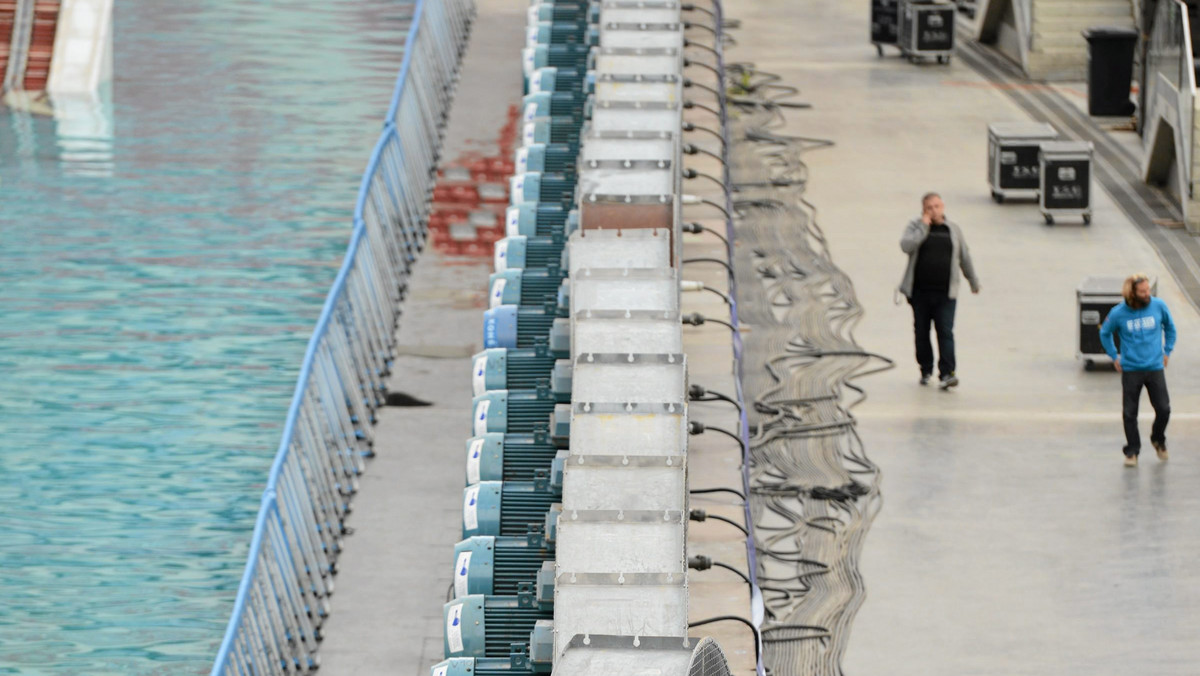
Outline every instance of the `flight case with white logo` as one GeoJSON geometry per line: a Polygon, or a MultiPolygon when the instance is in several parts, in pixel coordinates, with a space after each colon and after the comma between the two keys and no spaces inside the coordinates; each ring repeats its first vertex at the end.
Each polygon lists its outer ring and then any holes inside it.
{"type": "Polygon", "coordinates": [[[903,54],[912,62],[933,58],[939,63],[949,63],[954,50],[955,16],[955,6],[949,3],[926,0],[901,0],[899,11],[899,25],[898,32],[899,46],[903,54]]]}
{"type": "MultiPolygon", "coordinates": [[[[1100,327],[1112,308],[1123,301],[1122,291],[1124,277],[1088,276],[1077,288],[1077,323],[1076,360],[1082,359],[1086,370],[1091,370],[1094,366],[1096,357],[1102,357],[1107,361],[1107,356],[1100,341],[1100,327]]],[[[1157,279],[1152,277],[1150,281],[1152,295],[1157,295],[1157,279]]],[[[1119,350],[1119,338],[1114,332],[1114,340],[1119,350]]]]}
{"type": "Polygon", "coordinates": [[[1091,223],[1091,183],[1093,148],[1091,142],[1053,141],[1043,143],[1039,154],[1040,210],[1047,225],[1054,225],[1056,216],[1081,217],[1085,226],[1091,223]]]}
{"type": "Polygon", "coordinates": [[[995,123],[988,126],[988,178],[993,200],[999,203],[1009,196],[1036,198],[1039,188],[1039,154],[1041,143],[1058,139],[1058,132],[1051,125],[1044,123],[995,123]]]}
{"type": "Polygon", "coordinates": [[[870,17],[871,31],[870,38],[871,42],[876,48],[879,56],[883,57],[883,45],[898,45],[899,0],[871,0],[871,13],[870,17]]]}

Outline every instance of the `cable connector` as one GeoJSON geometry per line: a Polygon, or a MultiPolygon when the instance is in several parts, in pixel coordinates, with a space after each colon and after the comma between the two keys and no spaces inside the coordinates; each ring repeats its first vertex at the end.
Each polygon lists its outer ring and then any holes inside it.
{"type": "Polygon", "coordinates": [[[685,223],[680,226],[681,232],[695,234],[703,233],[705,230],[704,226],[698,223],[693,222],[691,223],[685,223]]]}
{"type": "Polygon", "coordinates": [[[680,281],[680,290],[683,292],[692,292],[703,291],[705,288],[704,283],[699,281],[685,280],[680,281]]]}
{"type": "Polygon", "coordinates": [[[706,511],[702,509],[691,509],[689,512],[689,520],[697,522],[703,522],[707,520],[708,516],[706,511]]]}
{"type": "Polygon", "coordinates": [[[707,395],[708,391],[702,385],[696,384],[691,384],[688,389],[689,399],[699,399],[707,395]]]}
{"type": "Polygon", "coordinates": [[[681,316],[681,322],[684,324],[694,326],[700,326],[706,323],[706,317],[699,313],[688,313],[681,316]]]}
{"type": "Polygon", "coordinates": [[[689,421],[688,426],[688,433],[691,435],[696,435],[703,434],[706,430],[706,426],[702,423],[698,421],[689,421]]]}
{"type": "Polygon", "coordinates": [[[703,555],[696,555],[688,558],[688,568],[701,571],[711,569],[713,564],[713,561],[711,557],[703,555]]]}

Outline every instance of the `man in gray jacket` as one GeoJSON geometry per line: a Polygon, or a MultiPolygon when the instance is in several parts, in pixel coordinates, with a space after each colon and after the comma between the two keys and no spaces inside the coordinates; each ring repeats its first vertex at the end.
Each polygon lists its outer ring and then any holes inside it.
{"type": "Polygon", "coordinates": [[[900,290],[913,308],[916,355],[921,375],[919,384],[926,385],[932,377],[934,358],[930,337],[930,323],[935,327],[938,343],[938,364],[940,388],[947,389],[958,385],[953,328],[959,284],[959,268],[967,279],[973,293],[979,293],[980,287],[967,246],[959,226],[945,218],[943,201],[939,195],[931,192],[922,197],[922,215],[912,220],[906,227],[900,243],[901,250],[910,257],[900,290]]]}

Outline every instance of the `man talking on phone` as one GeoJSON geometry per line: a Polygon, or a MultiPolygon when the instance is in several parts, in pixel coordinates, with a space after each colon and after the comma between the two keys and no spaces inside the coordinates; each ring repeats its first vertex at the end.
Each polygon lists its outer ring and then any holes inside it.
{"type": "Polygon", "coordinates": [[[939,386],[943,391],[958,385],[953,328],[959,284],[959,268],[969,282],[972,293],[979,293],[981,287],[960,227],[945,217],[945,205],[939,194],[931,192],[922,196],[922,214],[907,224],[900,242],[901,250],[909,256],[907,268],[899,289],[907,299],[913,310],[916,357],[920,370],[920,385],[928,385],[933,373],[934,355],[930,337],[930,323],[934,327],[937,337],[939,386]]]}

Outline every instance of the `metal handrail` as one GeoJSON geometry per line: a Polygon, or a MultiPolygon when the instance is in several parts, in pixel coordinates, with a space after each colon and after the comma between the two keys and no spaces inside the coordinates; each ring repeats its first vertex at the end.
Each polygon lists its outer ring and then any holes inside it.
{"type": "Polygon", "coordinates": [[[319,664],[317,646],[341,546],[343,522],[373,440],[373,411],[383,403],[383,382],[391,363],[395,324],[411,266],[423,246],[438,147],[461,55],[474,13],[473,0],[418,0],[405,45],[405,53],[382,131],[364,173],[355,206],[352,232],[345,257],[327,296],[303,360],[278,451],[270,469],[233,611],[211,672],[215,676],[227,674],[265,674],[314,670],[319,664]]]}

